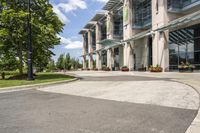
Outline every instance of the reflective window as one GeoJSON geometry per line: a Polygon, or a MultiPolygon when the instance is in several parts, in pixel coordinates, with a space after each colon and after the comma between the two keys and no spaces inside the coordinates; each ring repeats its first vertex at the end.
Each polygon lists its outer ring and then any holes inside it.
{"type": "Polygon", "coordinates": [[[92,46],[93,50],[96,50],[96,32],[95,34],[96,30],[95,28],[92,32],[92,46]]]}
{"type": "Polygon", "coordinates": [[[85,38],[84,36],[85,40],[85,45],[86,51],[88,54],[88,33],[85,33],[85,38]]]}
{"type": "Polygon", "coordinates": [[[101,40],[103,40],[107,38],[107,33],[106,26],[106,22],[104,22],[106,21],[102,22],[101,29],[101,40]]]}
{"type": "Polygon", "coordinates": [[[114,35],[118,36],[122,36],[123,34],[123,17],[122,10],[120,10],[116,12],[115,13],[113,17],[114,25],[114,35]]]}
{"type": "Polygon", "coordinates": [[[196,66],[197,67],[195,68],[200,70],[200,33],[199,35],[200,27],[200,23],[199,25],[195,25],[187,28],[181,29],[171,32],[170,31],[169,38],[169,50],[170,68],[171,70],[179,68],[178,67],[178,64],[179,66],[182,62],[185,63],[187,62],[196,66]]]}
{"type": "Polygon", "coordinates": [[[133,20],[134,18],[133,24],[135,28],[143,28],[149,25],[151,25],[152,19],[152,12],[151,7],[152,3],[151,5],[151,0],[135,0],[135,2],[133,2],[133,8],[134,6],[133,10],[134,14],[133,17],[134,15],[133,20]]]}
{"type": "Polygon", "coordinates": [[[194,2],[199,2],[199,0],[168,0],[168,10],[169,8],[178,9],[182,9],[188,6],[191,6],[189,5],[196,3],[194,2]]]}

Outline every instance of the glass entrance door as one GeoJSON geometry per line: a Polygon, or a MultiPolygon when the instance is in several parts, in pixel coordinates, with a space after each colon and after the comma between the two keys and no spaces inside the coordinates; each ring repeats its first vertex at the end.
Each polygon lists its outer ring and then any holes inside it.
{"type": "Polygon", "coordinates": [[[188,63],[192,65],[194,65],[197,70],[200,70],[200,24],[196,25],[181,29],[171,32],[170,31],[169,38],[169,56],[170,70],[177,70],[179,65],[188,63]]]}

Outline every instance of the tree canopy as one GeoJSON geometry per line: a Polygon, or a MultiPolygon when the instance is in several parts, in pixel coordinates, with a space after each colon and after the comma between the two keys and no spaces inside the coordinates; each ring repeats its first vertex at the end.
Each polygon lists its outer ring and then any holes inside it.
{"type": "MultiPolygon", "coordinates": [[[[13,60],[18,61],[17,66],[21,74],[24,66],[27,62],[27,41],[28,35],[27,28],[28,18],[27,20],[29,14],[27,8],[27,0],[1,0],[0,3],[0,58],[5,58],[8,60],[13,60]]],[[[53,8],[51,4],[49,4],[49,0],[31,0],[31,23],[32,33],[33,55],[33,61],[34,67],[39,68],[46,66],[50,60],[52,55],[55,55],[52,51],[53,48],[60,43],[60,39],[57,35],[62,32],[64,24],[61,21],[53,11],[53,8]]]]}

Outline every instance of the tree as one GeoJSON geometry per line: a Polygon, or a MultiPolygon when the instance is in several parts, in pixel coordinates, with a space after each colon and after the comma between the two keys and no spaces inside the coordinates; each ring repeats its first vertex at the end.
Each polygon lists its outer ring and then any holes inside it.
{"type": "Polygon", "coordinates": [[[64,62],[65,58],[64,60],[64,54],[61,54],[58,59],[56,65],[57,68],[61,70],[65,69],[64,68],[64,62]]]}
{"type": "Polygon", "coordinates": [[[14,56],[13,54],[12,56],[12,52],[8,53],[1,54],[0,59],[0,71],[12,71],[16,70],[19,64],[19,62],[14,56]]]}
{"type": "Polygon", "coordinates": [[[65,57],[65,70],[70,70],[71,68],[71,58],[69,53],[67,53],[65,57]]]}
{"type": "Polygon", "coordinates": [[[53,59],[51,59],[48,64],[47,67],[48,70],[52,71],[56,69],[56,67],[55,63],[53,59]]]}
{"type": "MultiPolygon", "coordinates": [[[[23,72],[23,68],[25,63],[27,63],[27,34],[28,36],[27,29],[27,17],[29,13],[27,11],[27,0],[1,0],[0,3],[1,7],[0,8],[0,51],[4,52],[8,50],[14,55],[13,58],[19,58],[19,63],[18,68],[21,75],[23,72]]],[[[49,0],[32,0],[31,9],[31,23],[32,29],[33,51],[33,63],[34,67],[39,67],[39,68],[43,67],[43,68],[47,66],[48,62],[53,54],[52,50],[54,46],[60,44],[60,38],[56,35],[63,31],[62,30],[64,25],[53,11],[53,8],[51,4],[49,4],[49,0]]]]}
{"type": "Polygon", "coordinates": [[[61,54],[58,59],[56,64],[57,68],[63,70],[63,69],[66,70],[72,70],[70,69],[76,70],[80,68],[82,68],[82,66],[79,61],[79,60],[75,58],[71,58],[69,53],[65,54],[67,55],[61,54]]]}

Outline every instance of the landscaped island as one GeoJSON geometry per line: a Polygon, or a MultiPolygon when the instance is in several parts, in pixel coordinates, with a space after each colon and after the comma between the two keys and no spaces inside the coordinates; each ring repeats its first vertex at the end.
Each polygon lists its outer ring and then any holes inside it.
{"type": "Polygon", "coordinates": [[[35,78],[36,79],[32,81],[28,81],[25,79],[11,79],[12,75],[6,76],[6,79],[4,80],[3,81],[0,77],[0,90],[1,88],[10,87],[16,86],[29,85],[44,83],[47,83],[59,81],[69,80],[74,78],[74,77],[67,75],[57,73],[53,73],[47,72],[49,73],[38,73],[34,76],[35,78]]]}

